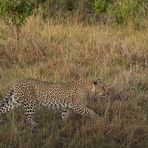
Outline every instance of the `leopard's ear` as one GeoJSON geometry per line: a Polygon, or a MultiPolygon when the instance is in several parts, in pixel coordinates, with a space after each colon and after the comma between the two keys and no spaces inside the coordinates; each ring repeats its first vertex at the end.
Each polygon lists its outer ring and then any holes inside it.
{"type": "Polygon", "coordinates": [[[98,82],[97,81],[93,81],[93,84],[96,85],[97,85],[98,82]]]}
{"type": "Polygon", "coordinates": [[[80,79],[80,75],[76,72],[71,72],[70,76],[71,75],[72,76],[72,80],[79,80],[80,79]]]}
{"type": "Polygon", "coordinates": [[[96,79],[99,81],[102,81],[102,79],[100,78],[96,79]]]}

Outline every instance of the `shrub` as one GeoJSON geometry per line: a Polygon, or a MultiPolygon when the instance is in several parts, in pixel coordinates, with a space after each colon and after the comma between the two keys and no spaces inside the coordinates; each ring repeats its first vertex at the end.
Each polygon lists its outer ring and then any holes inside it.
{"type": "Polygon", "coordinates": [[[26,20],[26,18],[32,14],[35,8],[38,8],[39,5],[42,10],[43,10],[42,13],[44,18],[61,18],[65,20],[67,20],[67,18],[73,18],[73,16],[79,17],[78,20],[82,21],[86,21],[93,20],[90,22],[102,21],[104,22],[103,18],[101,17],[103,12],[103,16],[108,19],[118,24],[124,24],[124,25],[128,24],[129,20],[135,22],[133,23],[137,25],[141,23],[140,19],[146,16],[147,14],[148,8],[148,4],[147,0],[94,0],[80,0],[82,1],[76,0],[27,0],[29,1],[23,0],[1,0],[0,3],[0,15],[5,18],[5,20],[8,24],[12,23],[18,26],[19,25],[24,24],[26,20]],[[101,18],[103,19],[97,19],[97,17],[101,18]]]}
{"type": "Polygon", "coordinates": [[[96,0],[94,4],[95,10],[97,12],[106,12],[108,8],[110,3],[112,3],[112,0],[96,0]]]}
{"type": "Polygon", "coordinates": [[[139,19],[144,16],[145,16],[147,11],[146,8],[147,10],[146,4],[148,7],[148,2],[147,4],[146,0],[133,0],[117,1],[117,0],[113,2],[109,7],[107,11],[110,16],[115,18],[115,22],[118,24],[124,24],[126,25],[130,19],[131,20],[134,22],[137,23],[141,22],[139,20],[139,19]],[[137,22],[134,21],[138,20],[137,21],[137,22]]]}
{"type": "Polygon", "coordinates": [[[33,10],[35,7],[35,1],[29,0],[30,1],[22,0],[2,0],[4,1],[0,1],[0,16],[4,18],[5,21],[9,24],[13,24],[17,26],[23,24],[26,20],[27,17],[32,14],[33,10]]]}

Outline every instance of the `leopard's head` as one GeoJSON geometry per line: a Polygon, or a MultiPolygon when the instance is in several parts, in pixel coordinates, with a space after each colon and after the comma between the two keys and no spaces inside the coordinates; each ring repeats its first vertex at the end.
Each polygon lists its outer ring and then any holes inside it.
{"type": "Polygon", "coordinates": [[[107,89],[107,84],[105,84],[100,78],[99,80],[95,81],[97,80],[93,81],[92,94],[96,96],[96,97],[99,96],[104,96],[108,94],[107,89]]]}

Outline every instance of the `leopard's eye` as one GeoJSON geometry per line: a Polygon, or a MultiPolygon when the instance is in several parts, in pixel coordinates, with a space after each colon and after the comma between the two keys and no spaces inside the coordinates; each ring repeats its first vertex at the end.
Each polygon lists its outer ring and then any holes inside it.
{"type": "Polygon", "coordinates": [[[102,89],[105,91],[106,89],[106,87],[104,85],[102,89]]]}
{"type": "Polygon", "coordinates": [[[97,81],[92,82],[95,84],[93,85],[97,85],[97,81]]]}

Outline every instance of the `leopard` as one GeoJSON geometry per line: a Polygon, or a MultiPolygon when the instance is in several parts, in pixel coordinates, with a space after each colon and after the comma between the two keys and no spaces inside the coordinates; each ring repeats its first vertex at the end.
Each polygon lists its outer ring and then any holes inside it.
{"type": "Polygon", "coordinates": [[[62,120],[67,120],[69,116],[72,111],[77,113],[83,116],[88,117],[94,119],[99,118],[99,115],[92,110],[88,107],[87,106],[88,102],[88,98],[92,98],[97,96],[101,96],[105,94],[106,90],[106,85],[101,79],[95,80],[73,80],[66,82],[50,82],[32,78],[25,78],[27,79],[23,79],[15,81],[11,84],[5,96],[0,101],[0,118],[1,122],[3,120],[2,116],[13,109],[18,107],[20,106],[23,108],[25,121],[32,127],[36,127],[38,124],[34,119],[34,115],[38,105],[40,105],[50,109],[51,108],[60,111],[62,120]]]}

